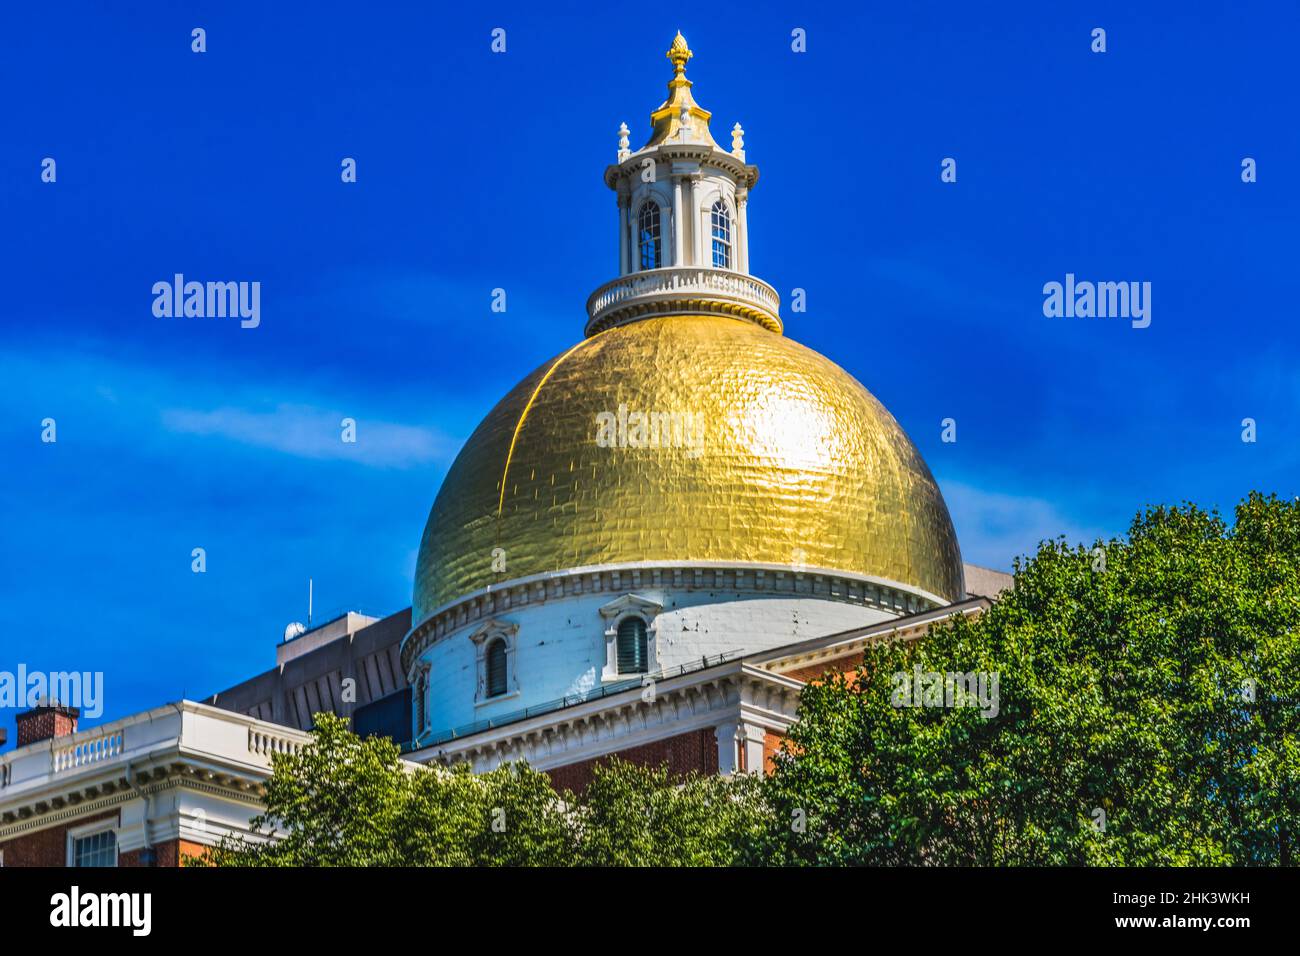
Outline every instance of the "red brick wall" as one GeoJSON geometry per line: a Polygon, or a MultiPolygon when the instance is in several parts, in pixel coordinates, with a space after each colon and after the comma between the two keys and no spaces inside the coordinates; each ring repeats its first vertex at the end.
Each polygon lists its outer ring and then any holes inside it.
{"type": "Polygon", "coordinates": [[[117,809],[96,815],[79,818],[57,826],[51,827],[29,834],[16,837],[0,844],[0,849],[4,850],[4,866],[9,867],[39,866],[52,867],[62,867],[67,865],[67,834],[69,829],[76,828],[86,824],[111,818],[115,823],[119,822],[117,809]]]}
{"type": "Polygon", "coordinates": [[[854,654],[841,658],[790,671],[781,672],[782,676],[809,683],[816,683],[823,679],[829,672],[850,672],[856,670],[863,660],[863,654],[859,652],[854,654]]]}
{"type": "Polygon", "coordinates": [[[196,857],[201,857],[209,848],[205,845],[183,840],[177,840],[177,847],[179,859],[176,865],[180,865],[187,860],[196,857]]]}
{"type": "MultiPolygon", "coordinates": [[[[120,825],[119,812],[114,810],[77,819],[61,825],[45,829],[0,843],[0,850],[4,850],[4,866],[9,867],[25,867],[30,866],[63,867],[67,865],[67,831],[91,823],[108,819],[120,825]]],[[[169,840],[155,845],[155,867],[178,867],[185,858],[202,854],[206,848],[199,844],[184,840],[169,840]]],[[[122,867],[140,867],[143,849],[119,853],[118,865],[122,867]]]]}
{"type": "Polygon", "coordinates": [[[645,766],[656,766],[666,763],[670,773],[675,776],[683,776],[691,771],[715,775],[718,771],[718,757],[717,742],[712,728],[705,728],[617,752],[613,754],[555,768],[547,771],[555,788],[581,792],[591,781],[594,769],[598,764],[616,756],[630,763],[645,766]]]}
{"type": "MultiPolygon", "coordinates": [[[[155,858],[154,866],[160,868],[172,868],[181,866],[186,859],[201,855],[207,849],[203,845],[180,839],[159,843],[154,846],[155,858]]],[[[119,867],[139,867],[147,865],[141,861],[144,850],[136,850],[119,854],[119,867]]]]}
{"type": "Polygon", "coordinates": [[[780,752],[781,743],[784,739],[784,735],[766,729],[764,744],[764,775],[770,775],[773,771],[775,755],[780,752]]]}
{"type": "Polygon", "coordinates": [[[43,708],[19,715],[16,720],[17,738],[16,747],[22,747],[28,744],[56,737],[66,736],[76,732],[77,720],[70,712],[56,708],[43,708]]]}

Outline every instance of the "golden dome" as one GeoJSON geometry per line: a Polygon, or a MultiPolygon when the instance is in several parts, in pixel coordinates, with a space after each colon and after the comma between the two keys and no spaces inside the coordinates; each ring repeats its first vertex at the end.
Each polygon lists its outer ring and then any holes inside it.
{"type": "Polygon", "coordinates": [[[490,585],[573,568],[643,562],[766,564],[841,571],[892,581],[946,602],[961,598],[963,565],[945,502],[922,457],[887,410],[850,375],[823,356],[751,322],[717,316],[670,315],[644,319],[594,334],[532,372],[489,413],[457,457],[432,508],[418,554],[413,604],[415,626],[444,605],[490,585]],[[637,413],[678,416],[649,437],[633,428],[637,413]],[[494,550],[505,563],[504,573],[493,572],[494,550]]]}

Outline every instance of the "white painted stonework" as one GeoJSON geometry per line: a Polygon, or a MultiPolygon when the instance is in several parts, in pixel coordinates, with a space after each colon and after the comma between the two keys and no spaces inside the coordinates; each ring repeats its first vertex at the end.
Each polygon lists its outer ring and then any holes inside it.
{"type": "Polygon", "coordinates": [[[618,673],[612,647],[619,621],[627,614],[639,615],[648,627],[649,673],[672,672],[721,655],[740,656],[862,627],[934,606],[938,602],[899,585],[841,573],[744,566],[656,566],[587,569],[504,586],[464,604],[463,616],[449,609],[443,629],[412,633],[403,648],[404,663],[420,696],[414,709],[416,745],[451,729],[500,717],[566,697],[582,697],[610,683],[630,679],[618,673]],[[486,633],[509,634],[511,665],[507,695],[485,699],[483,641],[475,639],[486,633]]]}

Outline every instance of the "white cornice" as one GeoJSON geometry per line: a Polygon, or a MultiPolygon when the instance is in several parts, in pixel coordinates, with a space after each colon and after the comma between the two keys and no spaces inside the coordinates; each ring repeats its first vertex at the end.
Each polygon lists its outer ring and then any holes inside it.
{"type": "Polygon", "coordinates": [[[616,189],[620,181],[640,176],[646,159],[652,159],[658,162],[691,161],[716,168],[729,175],[746,188],[752,188],[759,180],[759,168],[755,165],[747,163],[730,153],[705,143],[668,143],[645,148],[630,154],[618,163],[609,165],[605,170],[604,181],[608,188],[616,189]]]}

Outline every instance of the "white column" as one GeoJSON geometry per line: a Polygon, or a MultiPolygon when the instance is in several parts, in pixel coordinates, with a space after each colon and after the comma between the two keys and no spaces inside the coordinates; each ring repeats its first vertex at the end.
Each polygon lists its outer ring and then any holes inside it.
{"type": "Polygon", "coordinates": [[[765,752],[766,732],[764,728],[757,725],[745,723],[740,726],[738,736],[741,738],[739,742],[743,757],[744,768],[747,773],[761,775],[766,772],[765,763],[765,752]]]}
{"type": "Polygon", "coordinates": [[[736,200],[737,204],[736,242],[737,252],[737,271],[748,274],[749,269],[747,233],[747,190],[742,190],[737,192],[736,200]]]}
{"type": "Polygon", "coordinates": [[[684,258],[685,252],[683,227],[683,209],[682,182],[680,177],[674,177],[673,210],[673,220],[672,227],[674,243],[674,256],[673,265],[679,267],[685,265],[684,258]]]}
{"type": "Polygon", "coordinates": [[[700,266],[706,263],[701,247],[701,226],[698,207],[699,190],[698,189],[699,178],[697,174],[688,180],[687,205],[687,212],[686,217],[689,221],[691,226],[691,265],[700,266]]]}
{"type": "Polygon", "coordinates": [[[718,725],[714,729],[718,750],[718,770],[720,775],[731,775],[738,771],[738,757],[737,734],[739,725],[736,721],[718,725]]]}

